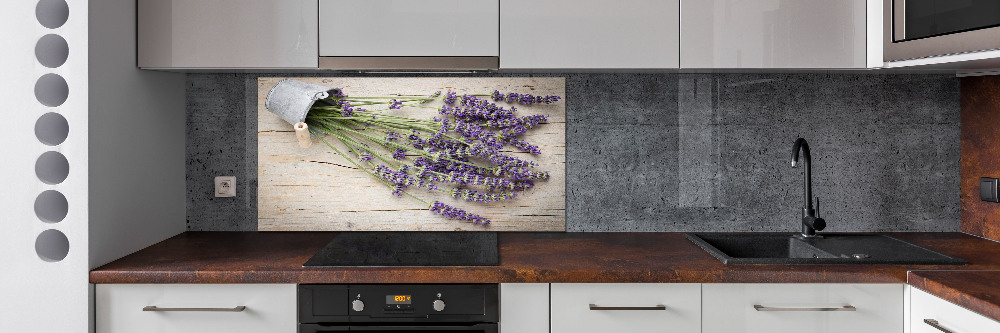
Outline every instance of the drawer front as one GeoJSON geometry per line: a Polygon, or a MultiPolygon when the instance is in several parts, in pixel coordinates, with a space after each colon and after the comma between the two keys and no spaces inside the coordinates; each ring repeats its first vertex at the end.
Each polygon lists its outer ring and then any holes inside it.
{"type": "Polygon", "coordinates": [[[790,332],[803,333],[870,332],[874,333],[903,332],[904,285],[900,284],[703,284],[703,328],[705,333],[777,333],[790,332]],[[853,306],[855,311],[825,311],[819,310],[842,309],[846,306],[853,306]]]}
{"type": "Polygon", "coordinates": [[[167,333],[176,332],[192,333],[211,332],[277,332],[297,332],[296,305],[296,286],[292,284],[242,284],[220,285],[191,284],[187,285],[165,284],[98,284],[96,288],[96,327],[98,333],[159,332],[167,333]],[[210,309],[232,309],[240,306],[246,307],[241,311],[204,311],[210,309]],[[154,306],[163,311],[142,311],[147,306],[154,306]],[[171,311],[179,308],[184,309],[196,308],[200,311],[171,311]]]}
{"type": "Polygon", "coordinates": [[[550,327],[549,316],[550,306],[549,302],[550,292],[550,285],[546,283],[501,283],[500,288],[500,333],[549,333],[550,327]]]}
{"type": "Polygon", "coordinates": [[[925,322],[927,319],[936,321],[938,326],[950,332],[957,333],[1000,332],[1000,323],[957,305],[915,288],[910,288],[910,298],[911,306],[910,321],[911,333],[939,333],[943,331],[925,322]]]}
{"type": "Polygon", "coordinates": [[[639,333],[652,332],[695,333],[700,332],[701,307],[700,302],[701,284],[551,284],[551,333],[590,332],[620,332],[639,333]],[[598,308],[592,310],[592,304],[598,308]]]}

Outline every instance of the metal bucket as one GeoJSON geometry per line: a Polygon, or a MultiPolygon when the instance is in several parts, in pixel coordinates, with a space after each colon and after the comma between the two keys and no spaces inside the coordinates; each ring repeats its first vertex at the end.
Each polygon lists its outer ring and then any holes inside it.
{"type": "Polygon", "coordinates": [[[304,122],[310,109],[317,100],[327,98],[333,89],[321,86],[290,79],[285,79],[280,81],[272,87],[267,96],[265,102],[265,107],[271,112],[276,114],[290,124],[294,125],[298,123],[304,122]]]}

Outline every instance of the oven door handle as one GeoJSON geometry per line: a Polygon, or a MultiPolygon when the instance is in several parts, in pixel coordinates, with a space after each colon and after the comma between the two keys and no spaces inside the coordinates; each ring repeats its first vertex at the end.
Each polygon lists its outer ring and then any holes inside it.
{"type": "MultiPolygon", "coordinates": [[[[439,325],[413,324],[409,326],[350,326],[349,331],[374,331],[391,333],[392,332],[427,332],[454,331],[492,333],[497,333],[498,329],[497,324],[484,324],[462,325],[439,325]]],[[[325,332],[321,330],[316,332],[325,332]]]]}

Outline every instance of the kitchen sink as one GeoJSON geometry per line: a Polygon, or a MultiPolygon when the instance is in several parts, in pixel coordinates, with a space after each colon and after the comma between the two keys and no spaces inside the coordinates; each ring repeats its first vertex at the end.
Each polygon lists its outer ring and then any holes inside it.
{"type": "Polygon", "coordinates": [[[687,233],[687,238],[725,264],[903,264],[926,265],[959,265],[966,264],[965,260],[936,252],[886,235],[876,234],[825,234],[819,237],[801,237],[801,234],[785,233],[687,233]]]}

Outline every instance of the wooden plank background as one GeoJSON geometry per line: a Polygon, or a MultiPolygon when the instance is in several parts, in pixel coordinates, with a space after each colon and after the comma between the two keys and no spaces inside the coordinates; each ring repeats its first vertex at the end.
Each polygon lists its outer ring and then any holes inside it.
{"type": "MultiPolygon", "coordinates": [[[[519,116],[538,114],[549,115],[548,122],[529,131],[522,138],[540,147],[542,155],[534,156],[506,146],[504,152],[539,164],[536,170],[548,171],[551,176],[511,201],[485,204],[450,198],[446,193],[436,193],[413,187],[407,191],[428,202],[439,201],[491,219],[491,225],[485,227],[449,219],[429,211],[427,205],[406,196],[398,197],[391,194],[391,190],[337,154],[314,136],[312,148],[304,149],[299,147],[292,127],[265,108],[265,98],[272,87],[284,77],[261,77],[258,81],[258,230],[267,231],[565,231],[565,99],[555,104],[526,106],[515,104],[519,116]]],[[[565,96],[565,78],[293,78],[326,87],[339,87],[350,96],[425,96],[437,91],[476,94],[489,94],[495,91],[565,96]]],[[[437,112],[430,109],[404,108],[390,113],[429,119],[437,112]]],[[[330,143],[345,152],[346,147],[328,139],[330,143]]],[[[443,104],[440,100],[424,105],[437,107],[443,104]]],[[[508,107],[508,103],[498,102],[500,106],[508,107]]]]}

